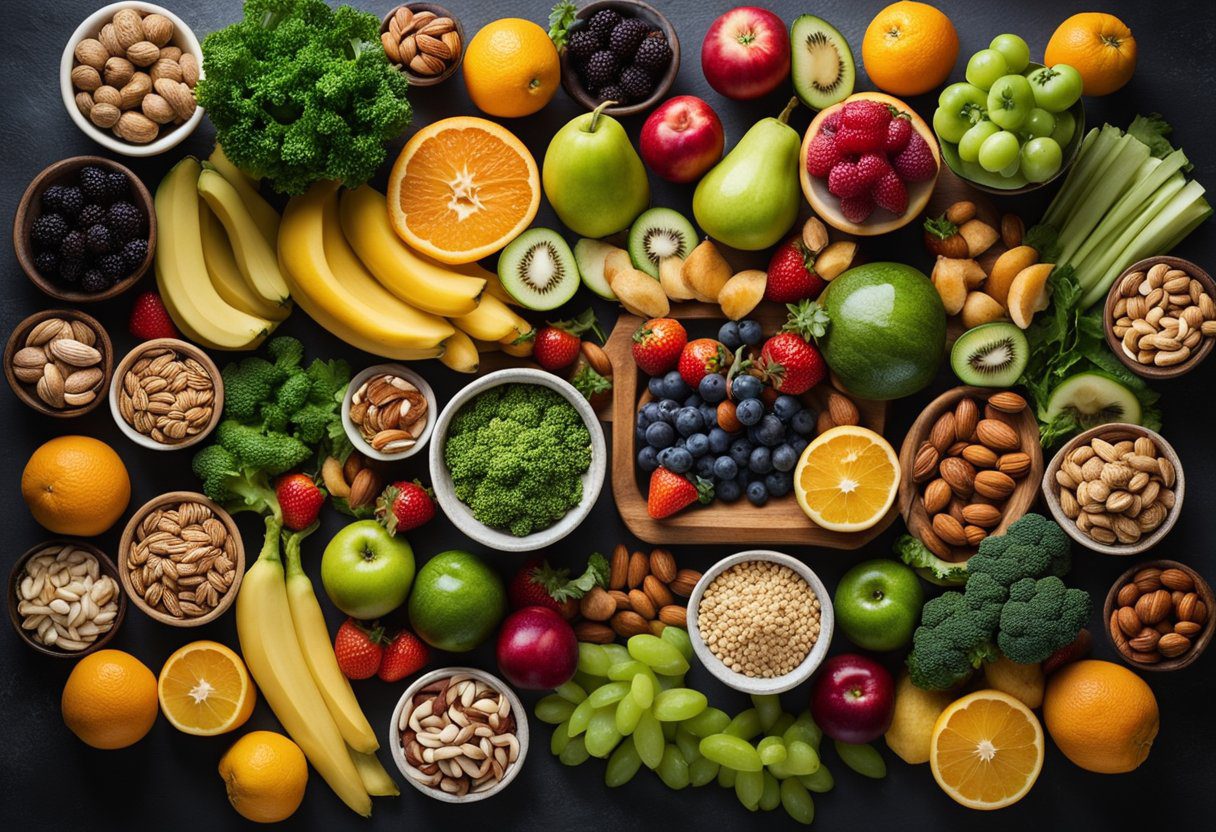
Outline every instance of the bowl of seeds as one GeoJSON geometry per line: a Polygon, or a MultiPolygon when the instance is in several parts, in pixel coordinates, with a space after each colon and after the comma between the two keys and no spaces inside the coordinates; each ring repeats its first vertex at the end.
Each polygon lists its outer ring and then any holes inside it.
{"type": "Polygon", "coordinates": [[[425,446],[430,437],[438,410],[437,400],[431,386],[417,373],[399,364],[380,364],[368,368],[356,375],[348,386],[342,406],[342,421],[346,434],[356,449],[369,458],[386,462],[397,461],[413,456],[425,446]]]}
{"type": "Polygon", "coordinates": [[[178,339],[163,338],[147,341],[131,350],[119,364],[113,376],[109,398],[112,415],[122,432],[133,441],[146,448],[165,451],[189,447],[203,440],[214,429],[222,414],[224,398],[222,377],[217,366],[201,349],[178,339]]]}
{"type": "Polygon", "coordinates": [[[786,554],[768,550],[749,550],[726,557],[704,573],[689,598],[687,620],[689,637],[699,661],[726,686],[754,695],[775,694],[790,690],[809,678],[826,657],[834,627],[834,614],[830,594],[815,572],[802,562],[786,554]]]}
{"type": "Polygon", "coordinates": [[[4,358],[5,375],[13,391],[22,402],[39,413],[54,418],[69,418],[89,413],[103,400],[113,365],[113,346],[104,328],[95,318],[70,308],[39,311],[22,321],[13,331],[7,343],[4,358]]]}

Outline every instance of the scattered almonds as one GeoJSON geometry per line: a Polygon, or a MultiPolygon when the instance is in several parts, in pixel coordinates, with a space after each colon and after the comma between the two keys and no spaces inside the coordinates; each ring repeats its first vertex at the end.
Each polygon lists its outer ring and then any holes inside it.
{"type": "Polygon", "coordinates": [[[61,410],[85,407],[95,401],[106,376],[101,367],[103,356],[97,347],[98,334],[91,325],[81,320],[48,318],[33,327],[25,339],[23,347],[15,352],[11,360],[13,374],[19,382],[31,386],[38,399],[51,408],[61,410]]]}
{"type": "Polygon", "coordinates": [[[194,358],[181,355],[171,347],[145,349],[122,378],[122,389],[119,395],[119,410],[124,421],[138,432],[161,444],[173,445],[193,437],[206,429],[213,416],[215,400],[214,381],[206,368],[194,358]]]}
{"type": "Polygon", "coordinates": [[[429,418],[427,399],[415,385],[401,377],[388,373],[372,377],[362,384],[352,397],[349,413],[351,420],[359,429],[362,436],[374,450],[386,454],[403,453],[414,447],[426,427],[429,418]]]}
{"type": "Polygon", "coordinates": [[[1196,638],[1202,633],[1208,617],[1207,606],[1197,592],[1193,575],[1186,570],[1174,567],[1168,568],[1147,567],[1138,571],[1117,593],[1117,606],[1110,617],[1110,633],[1118,649],[1132,661],[1143,664],[1153,664],[1165,659],[1175,659],[1190,651],[1196,638]]]}
{"type": "Polygon", "coordinates": [[[1216,304],[1201,282],[1183,270],[1172,268],[1167,263],[1156,263],[1147,272],[1139,271],[1126,275],[1120,283],[1117,292],[1118,297],[1112,309],[1112,332],[1121,342],[1122,351],[1132,361],[1144,366],[1173,367],[1188,361],[1204,342],[1216,335],[1216,304]]]}
{"type": "Polygon", "coordinates": [[[668,549],[656,548],[647,555],[640,551],[630,553],[624,544],[617,544],[611,557],[608,590],[597,587],[586,593],[580,601],[579,612],[583,619],[574,625],[580,641],[603,644],[610,643],[618,636],[626,639],[645,632],[658,636],[666,626],[686,627],[686,605],[677,598],[688,598],[702,573],[689,569],[679,569],[674,556],[668,549]]]}
{"type": "Polygon", "coordinates": [[[70,652],[85,650],[113,627],[118,611],[119,585],[111,576],[102,574],[98,559],[87,550],[71,545],[56,545],[52,544],[28,558],[16,585],[17,612],[21,617],[21,626],[36,643],[70,652]]]}
{"type": "Polygon", "coordinates": [[[408,6],[399,6],[389,20],[388,29],[380,35],[386,55],[393,64],[407,68],[411,74],[427,78],[441,75],[459,59],[462,53],[463,45],[454,20],[449,17],[439,17],[429,11],[413,12],[408,6]]]}

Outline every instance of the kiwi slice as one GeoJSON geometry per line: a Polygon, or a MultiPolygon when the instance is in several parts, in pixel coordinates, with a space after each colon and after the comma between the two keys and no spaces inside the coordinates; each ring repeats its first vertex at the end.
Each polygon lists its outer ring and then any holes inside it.
{"type": "Polygon", "coordinates": [[[559,307],[573,296],[579,285],[579,273],[574,256],[564,238],[556,231],[546,228],[534,228],[520,234],[501,252],[498,263],[498,275],[506,291],[524,307],[533,310],[549,310],[559,307]]]}
{"type": "Polygon", "coordinates": [[[836,28],[817,16],[805,14],[795,18],[791,27],[791,46],[792,78],[795,91],[802,102],[813,109],[820,110],[844,100],[853,92],[855,80],[855,65],[853,56],[847,41],[836,28]]]}
{"type": "Polygon", "coordinates": [[[1028,342],[1022,331],[1015,325],[1005,322],[994,322],[978,326],[963,333],[956,341],[951,351],[950,363],[955,374],[966,384],[984,387],[1007,387],[1015,384],[1025,368],[1029,354],[1028,342]]]}
{"type": "Polygon", "coordinates": [[[655,207],[641,214],[634,222],[629,231],[628,248],[631,259],[635,267],[658,280],[659,274],[659,264],[662,258],[672,256],[687,257],[697,243],[697,235],[694,227],[683,215],[669,208],[655,207]]]}
{"type": "Polygon", "coordinates": [[[608,255],[620,248],[601,240],[581,238],[575,244],[573,251],[579,274],[584,285],[598,296],[616,302],[617,298],[604,275],[604,264],[608,255]]]}
{"type": "Polygon", "coordinates": [[[1042,416],[1044,421],[1050,422],[1066,411],[1072,411],[1081,429],[1088,429],[1098,425],[1113,422],[1140,424],[1142,416],[1140,401],[1129,388],[1112,377],[1101,372],[1084,372],[1068,378],[1056,386],[1050,395],[1042,416]]]}

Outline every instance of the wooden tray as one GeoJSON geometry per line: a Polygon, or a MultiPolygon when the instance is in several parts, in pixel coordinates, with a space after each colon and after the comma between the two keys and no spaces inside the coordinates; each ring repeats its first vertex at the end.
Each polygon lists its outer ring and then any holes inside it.
{"type": "MultiPolygon", "coordinates": [[[[736,544],[740,545],[791,544],[838,549],[857,549],[881,534],[899,514],[895,504],[879,523],[865,532],[845,533],[823,530],[807,517],[792,494],[757,508],[744,500],[731,504],[716,501],[705,507],[693,507],[661,521],[649,516],[646,498],[640,486],[636,464],[635,414],[645,390],[631,352],[632,335],[644,319],[622,312],[605,346],[614,371],[611,484],[616,504],[623,522],[635,536],[650,544],[736,544]]],[[[671,316],[685,320],[721,319],[722,313],[715,304],[689,303],[673,307],[671,316]]],[[[881,433],[885,422],[886,402],[855,400],[863,425],[881,433]]],[[[785,310],[776,304],[762,304],[750,317],[761,322],[769,333],[776,330],[785,321],[785,310]]],[[[821,410],[830,385],[825,383],[804,395],[804,400],[821,410]]]]}

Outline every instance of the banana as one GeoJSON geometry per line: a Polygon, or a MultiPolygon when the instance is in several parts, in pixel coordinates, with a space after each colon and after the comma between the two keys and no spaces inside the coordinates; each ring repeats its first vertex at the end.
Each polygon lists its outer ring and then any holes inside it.
{"type": "Polygon", "coordinates": [[[471,338],[462,331],[457,330],[447,342],[444,354],[439,358],[443,364],[454,371],[465,373],[476,373],[479,366],[479,354],[476,346],[471,338]]]}
{"type": "Polygon", "coordinates": [[[534,334],[536,330],[530,330],[534,337],[521,338],[520,336],[510,335],[506,338],[499,341],[500,347],[505,354],[515,357],[529,357],[534,353],[535,339],[534,334]]]}
{"type": "Polygon", "coordinates": [[[283,566],[278,550],[282,522],[272,516],[266,518],[266,536],[261,554],[246,573],[236,601],[236,623],[242,655],[262,694],[287,733],[300,747],[312,765],[343,802],[354,811],[365,817],[371,814],[371,799],[338,729],[311,675],[293,626],[283,566]]]}
{"type": "Polygon", "coordinates": [[[278,267],[275,252],[276,243],[270,243],[258,232],[253,219],[236,189],[215,170],[203,169],[198,180],[199,193],[224,226],[238,266],[246,282],[254,292],[271,304],[283,304],[288,298],[288,289],[278,267]]]}
{"type": "Polygon", "coordinates": [[[286,318],[290,311],[290,305],[267,302],[250,288],[241,274],[226,233],[220,221],[203,201],[200,205],[201,232],[206,270],[218,294],[232,306],[248,313],[274,321],[280,321],[286,318]]]}
{"type": "Polygon", "coordinates": [[[390,224],[384,195],[365,185],[343,194],[340,204],[341,223],[345,236],[366,267],[386,289],[409,304],[437,315],[458,316],[467,314],[475,309],[486,284],[484,279],[463,274],[430,261],[408,248],[395,233],[390,224]]]}
{"type": "Polygon", "coordinates": [[[496,298],[505,304],[522,308],[522,304],[507,292],[500,279],[497,274],[481,267],[476,264],[472,264],[479,270],[480,274],[474,276],[483,276],[486,281],[486,294],[496,298]]]}
{"type": "Polygon", "coordinates": [[[200,279],[199,268],[205,260],[201,234],[200,201],[197,184],[201,168],[197,158],[187,157],[176,164],[161,181],[156,191],[155,202],[159,231],[155,260],[158,289],[175,323],[186,336],[207,347],[224,350],[242,350],[254,348],[273,327],[271,321],[237,309],[222,299],[209,279],[200,279]]]}
{"type": "Polygon", "coordinates": [[[276,244],[280,221],[280,214],[259,194],[256,179],[235,166],[227,157],[218,142],[207,161],[213,167],[237,190],[262,235],[272,247],[276,244]]]}
{"type": "Polygon", "coordinates": [[[371,796],[398,796],[400,792],[395,782],[384,768],[375,753],[362,753],[349,748],[351,757],[363,782],[365,788],[371,796]]]}
{"type": "Polygon", "coordinates": [[[531,329],[531,325],[494,296],[488,293],[483,295],[476,309],[466,315],[452,318],[452,323],[475,339],[487,341],[497,341],[511,336],[516,337],[531,329]]]}

